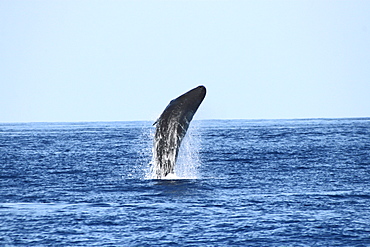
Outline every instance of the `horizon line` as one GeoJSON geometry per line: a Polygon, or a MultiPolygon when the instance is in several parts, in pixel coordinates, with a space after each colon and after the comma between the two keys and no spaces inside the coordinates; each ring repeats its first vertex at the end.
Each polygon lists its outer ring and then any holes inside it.
{"type": "MultiPolygon", "coordinates": [[[[192,121],[225,121],[234,120],[238,121],[242,120],[253,121],[257,121],[280,120],[323,120],[328,119],[326,120],[335,119],[359,119],[357,120],[366,119],[370,119],[370,116],[362,116],[360,117],[308,117],[286,118],[219,118],[199,119],[195,119],[192,121]]],[[[28,124],[35,123],[94,123],[123,122],[155,122],[155,119],[151,120],[85,120],[63,121],[0,121],[0,124],[28,124]]]]}

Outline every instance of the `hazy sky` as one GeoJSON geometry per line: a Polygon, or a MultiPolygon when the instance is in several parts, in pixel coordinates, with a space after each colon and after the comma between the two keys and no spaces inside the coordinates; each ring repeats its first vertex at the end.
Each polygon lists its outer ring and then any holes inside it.
{"type": "Polygon", "coordinates": [[[197,114],[195,119],[240,119],[362,117],[370,117],[370,1],[311,1],[280,1],[276,0],[268,1],[206,1],[202,0],[182,1],[175,0],[161,1],[80,1],[76,0],[33,1],[1,0],[0,5],[0,122],[61,121],[155,120],[173,98],[201,84],[207,86],[207,95],[197,114]]]}

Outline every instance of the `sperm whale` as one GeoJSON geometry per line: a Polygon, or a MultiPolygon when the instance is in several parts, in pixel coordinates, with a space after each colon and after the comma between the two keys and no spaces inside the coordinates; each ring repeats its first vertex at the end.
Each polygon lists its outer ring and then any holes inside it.
{"type": "Polygon", "coordinates": [[[156,125],[156,132],[154,138],[153,151],[155,172],[157,178],[163,178],[170,174],[174,174],[174,167],[177,159],[180,146],[183,139],[184,138],[190,123],[193,117],[206,95],[206,88],[201,85],[172,100],[165,109],[157,120],[153,125],[156,125]]]}

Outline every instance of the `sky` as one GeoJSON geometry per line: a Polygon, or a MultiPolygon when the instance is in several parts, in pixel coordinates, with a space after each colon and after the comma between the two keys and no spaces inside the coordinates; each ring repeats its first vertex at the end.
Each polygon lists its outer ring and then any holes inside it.
{"type": "Polygon", "coordinates": [[[344,0],[340,1],[310,0],[291,1],[265,0],[247,1],[219,0],[115,1],[109,0],[93,1],[71,0],[38,1],[1,0],[0,5],[0,122],[47,122],[155,120],[171,100],[199,85],[206,85],[207,94],[194,119],[273,119],[370,117],[370,1],[344,0]]]}

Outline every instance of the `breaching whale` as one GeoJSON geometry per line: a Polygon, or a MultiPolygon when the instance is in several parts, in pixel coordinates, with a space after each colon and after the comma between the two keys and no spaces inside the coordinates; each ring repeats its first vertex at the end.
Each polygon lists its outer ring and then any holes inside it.
{"type": "Polygon", "coordinates": [[[163,178],[170,174],[174,174],[174,167],[177,159],[180,146],[183,139],[186,133],[190,123],[193,117],[206,95],[206,88],[203,86],[199,86],[174,99],[170,102],[158,119],[153,125],[156,125],[156,130],[153,147],[154,165],[155,173],[157,178],[163,178]]]}

